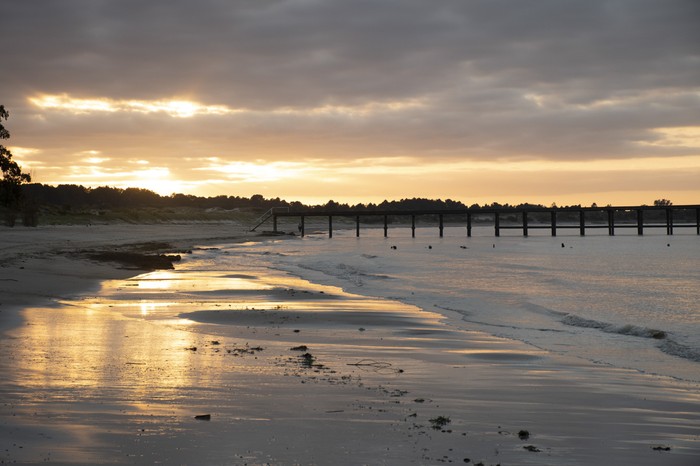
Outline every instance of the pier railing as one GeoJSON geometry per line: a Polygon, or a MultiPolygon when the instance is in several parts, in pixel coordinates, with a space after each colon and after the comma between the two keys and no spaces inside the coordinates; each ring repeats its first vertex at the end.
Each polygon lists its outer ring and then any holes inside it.
{"type": "Polygon", "coordinates": [[[273,219],[273,228],[276,233],[277,229],[277,215],[280,214],[289,212],[289,207],[273,207],[266,212],[260,217],[256,220],[256,224],[252,227],[250,231],[252,232],[254,231],[269,219],[272,217],[273,219]]]}
{"type": "Polygon", "coordinates": [[[529,230],[540,229],[549,229],[552,236],[556,236],[559,229],[578,229],[581,236],[585,236],[587,229],[607,229],[609,235],[614,236],[617,229],[636,229],[638,235],[643,235],[646,228],[664,228],[667,235],[673,235],[676,228],[694,228],[700,236],[700,205],[676,205],[674,206],[624,206],[551,208],[541,207],[461,209],[441,210],[379,210],[375,211],[355,210],[323,210],[283,211],[271,209],[268,216],[260,224],[272,216],[274,231],[277,231],[277,218],[292,217],[299,218],[298,228],[301,235],[305,236],[305,220],[309,217],[328,217],[328,236],[333,237],[333,217],[355,218],[356,236],[360,236],[361,218],[372,217],[383,218],[384,237],[388,236],[389,219],[399,217],[409,219],[413,237],[415,237],[416,219],[422,217],[436,221],[440,237],[443,236],[446,216],[450,219],[452,225],[463,222],[466,227],[467,236],[471,236],[473,223],[478,219],[480,224],[488,222],[494,226],[494,236],[499,236],[502,230],[522,230],[523,236],[528,236],[529,230]]]}

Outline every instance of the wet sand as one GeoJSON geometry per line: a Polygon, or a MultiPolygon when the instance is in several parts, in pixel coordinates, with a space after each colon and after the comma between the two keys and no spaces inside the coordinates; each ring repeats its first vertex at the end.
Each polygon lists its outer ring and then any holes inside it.
{"type": "Polygon", "coordinates": [[[449,326],[449,317],[398,303],[348,294],[336,288],[316,285],[278,272],[257,269],[219,270],[202,266],[195,250],[172,270],[142,274],[68,254],[79,249],[159,240],[185,247],[226,241],[225,234],[246,238],[244,230],[218,225],[183,225],[178,228],[158,226],[125,227],[122,231],[68,227],[35,231],[8,230],[0,271],[2,339],[0,433],[0,462],[78,464],[422,464],[696,464],[700,454],[700,395],[696,385],[559,357],[523,344],[449,326]]]}

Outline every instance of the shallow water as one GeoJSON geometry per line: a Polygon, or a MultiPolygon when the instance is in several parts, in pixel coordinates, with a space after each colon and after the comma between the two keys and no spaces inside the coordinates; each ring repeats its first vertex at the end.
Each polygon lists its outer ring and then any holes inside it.
{"type": "Polygon", "coordinates": [[[286,270],[315,282],[339,286],[352,292],[395,299],[451,316],[454,325],[526,342],[540,348],[604,364],[693,381],[700,381],[700,237],[688,232],[676,236],[650,235],[640,237],[630,234],[550,237],[543,230],[525,239],[513,232],[499,238],[493,237],[491,229],[475,228],[473,238],[465,237],[463,228],[446,228],[444,237],[439,239],[436,229],[417,229],[417,238],[410,238],[410,229],[395,228],[386,239],[381,229],[363,230],[361,238],[356,238],[354,230],[336,231],[332,240],[322,233],[301,239],[227,246],[215,253],[225,262],[229,252],[231,260],[286,270]]]}

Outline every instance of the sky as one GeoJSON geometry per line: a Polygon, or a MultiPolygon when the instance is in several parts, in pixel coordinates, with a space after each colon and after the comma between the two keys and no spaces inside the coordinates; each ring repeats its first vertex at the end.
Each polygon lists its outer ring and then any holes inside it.
{"type": "Polygon", "coordinates": [[[255,194],[317,204],[331,200],[353,204],[418,197],[460,200],[466,204],[503,203],[634,205],[665,198],[676,204],[700,204],[700,0],[219,0],[0,0],[2,48],[0,56],[0,101],[10,113],[8,145],[17,161],[39,183],[146,188],[162,194],[251,196],[255,194]]]}

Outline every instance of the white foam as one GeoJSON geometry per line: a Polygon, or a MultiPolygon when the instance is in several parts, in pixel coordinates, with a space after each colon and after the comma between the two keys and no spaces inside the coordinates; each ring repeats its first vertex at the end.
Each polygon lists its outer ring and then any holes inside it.
{"type": "Polygon", "coordinates": [[[615,333],[623,335],[628,335],[645,338],[662,339],[666,339],[667,333],[661,330],[629,324],[620,325],[616,325],[609,323],[590,319],[586,319],[575,315],[570,314],[561,319],[562,323],[572,326],[597,329],[609,333],[615,333]]]}

